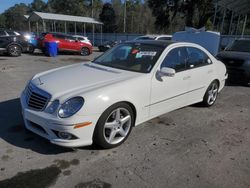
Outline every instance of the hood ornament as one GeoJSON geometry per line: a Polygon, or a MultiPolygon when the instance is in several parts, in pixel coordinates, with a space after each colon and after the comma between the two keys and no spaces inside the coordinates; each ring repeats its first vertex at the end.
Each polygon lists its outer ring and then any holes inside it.
{"type": "Polygon", "coordinates": [[[43,85],[44,83],[40,80],[42,79],[38,78],[39,82],[39,85],[43,85]]]}

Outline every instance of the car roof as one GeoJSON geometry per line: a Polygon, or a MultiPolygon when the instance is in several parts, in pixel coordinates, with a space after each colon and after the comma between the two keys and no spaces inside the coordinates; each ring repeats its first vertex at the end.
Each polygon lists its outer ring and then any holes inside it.
{"type": "Polygon", "coordinates": [[[73,35],[73,37],[81,37],[88,38],[86,36],[78,35],[73,35]]]}
{"type": "Polygon", "coordinates": [[[138,41],[129,41],[124,43],[137,44],[139,43],[142,44],[154,45],[166,48],[168,46],[175,43],[178,43],[173,41],[159,40],[142,40],[138,41]]]}
{"type": "Polygon", "coordinates": [[[144,37],[154,38],[161,37],[172,37],[172,35],[162,35],[158,34],[160,35],[154,34],[151,34],[147,35],[140,36],[137,38],[144,37]]]}

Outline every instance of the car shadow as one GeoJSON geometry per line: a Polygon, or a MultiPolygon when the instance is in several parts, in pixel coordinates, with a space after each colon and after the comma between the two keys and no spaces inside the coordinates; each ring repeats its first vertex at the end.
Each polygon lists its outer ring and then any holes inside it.
{"type": "Polygon", "coordinates": [[[20,102],[18,98],[14,99],[8,101],[0,102],[0,113],[1,111],[0,120],[0,138],[7,142],[8,143],[17,147],[28,149],[41,154],[51,155],[69,152],[73,152],[74,150],[70,148],[66,148],[54,145],[45,139],[36,135],[33,133],[28,131],[24,128],[24,124],[21,112],[21,107],[20,102]]]}
{"type": "Polygon", "coordinates": [[[238,86],[245,87],[249,87],[250,85],[248,84],[243,80],[227,80],[225,85],[228,86],[238,86]]]}

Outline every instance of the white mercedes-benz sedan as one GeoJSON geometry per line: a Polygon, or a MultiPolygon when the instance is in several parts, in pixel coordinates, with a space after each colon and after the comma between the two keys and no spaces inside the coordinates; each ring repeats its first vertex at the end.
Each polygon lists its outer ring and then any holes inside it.
{"type": "Polygon", "coordinates": [[[51,70],[35,75],[28,83],[21,95],[22,110],[26,129],[31,131],[49,140],[51,143],[66,147],[77,147],[90,145],[94,143],[104,148],[110,148],[118,146],[126,140],[130,133],[133,127],[155,117],[182,107],[201,102],[208,107],[214,104],[220,91],[224,87],[227,74],[224,64],[217,60],[205,49],[198,45],[190,43],[178,43],[162,41],[133,41],[120,44],[116,46],[91,62],[72,65],[51,70]]]}

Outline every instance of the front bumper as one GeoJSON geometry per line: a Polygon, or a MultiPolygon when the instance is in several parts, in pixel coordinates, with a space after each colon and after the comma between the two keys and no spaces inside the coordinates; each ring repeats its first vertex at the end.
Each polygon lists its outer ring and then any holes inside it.
{"type": "Polygon", "coordinates": [[[94,129],[100,115],[86,116],[82,116],[76,115],[70,118],[63,119],[47,113],[42,111],[35,111],[28,108],[25,98],[24,94],[22,94],[20,99],[21,101],[22,111],[25,127],[29,130],[47,139],[52,143],[60,146],[67,147],[76,147],[87,146],[92,144],[92,140],[94,129]],[[69,134],[73,135],[73,138],[69,140],[60,138],[58,135],[59,132],[69,133],[69,134]],[[74,125],[84,122],[92,122],[92,124],[81,128],[74,129],[74,125]]]}

